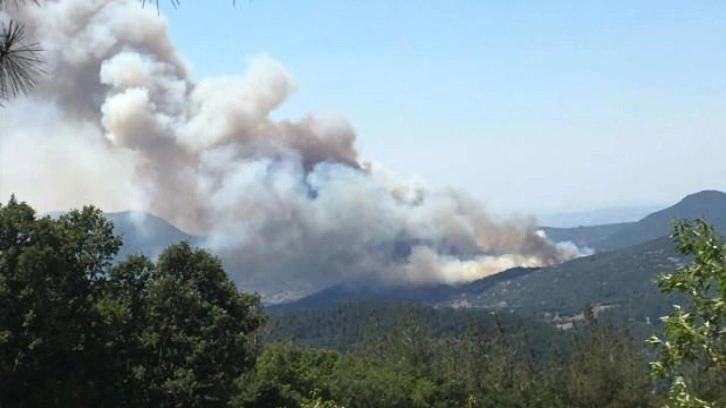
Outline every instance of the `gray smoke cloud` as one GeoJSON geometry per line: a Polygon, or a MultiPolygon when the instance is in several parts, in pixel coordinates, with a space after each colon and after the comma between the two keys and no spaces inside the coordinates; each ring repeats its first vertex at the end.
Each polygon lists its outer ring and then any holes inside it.
{"type": "Polygon", "coordinates": [[[491,218],[480,204],[460,192],[435,190],[399,179],[379,165],[362,162],[356,150],[354,128],[339,116],[311,115],[299,121],[273,120],[270,115],[295,89],[295,83],[283,66],[265,55],[253,58],[245,75],[195,80],[167,33],[165,21],[152,10],[143,10],[136,0],[61,0],[16,11],[45,49],[50,76],[29,99],[15,103],[4,112],[3,162],[2,188],[32,202],[43,201],[63,206],[74,206],[90,202],[115,209],[132,208],[150,211],[193,233],[206,236],[204,244],[221,257],[231,275],[243,286],[259,290],[307,288],[311,290],[347,279],[413,284],[467,282],[516,266],[551,265],[579,255],[576,247],[553,244],[536,231],[534,219],[501,221],[491,218]]]}

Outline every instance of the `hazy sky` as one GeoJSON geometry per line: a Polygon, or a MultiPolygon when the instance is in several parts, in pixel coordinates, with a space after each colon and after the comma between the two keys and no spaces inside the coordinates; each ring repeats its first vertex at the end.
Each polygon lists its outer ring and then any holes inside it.
{"type": "Polygon", "coordinates": [[[198,79],[246,73],[250,59],[263,53],[280,62],[294,76],[298,90],[273,116],[298,119],[311,112],[345,115],[356,129],[361,159],[379,163],[406,179],[421,179],[434,186],[462,188],[499,214],[544,214],[614,207],[668,204],[701,189],[726,189],[726,79],[726,3],[719,1],[557,2],[461,0],[454,1],[412,0],[240,0],[234,8],[229,0],[185,1],[177,10],[164,0],[161,12],[167,19],[170,33],[198,79]]]}
{"type": "Polygon", "coordinates": [[[185,2],[180,9],[165,8],[172,34],[199,78],[213,74],[233,74],[243,71],[249,56],[264,52],[282,63],[295,76],[300,90],[278,113],[278,117],[299,117],[310,111],[339,113],[348,117],[357,129],[363,158],[382,163],[403,176],[418,176],[434,184],[465,189],[499,212],[567,211],[621,205],[669,203],[692,191],[709,188],[726,189],[726,100],[726,3],[719,1],[577,1],[557,2],[460,0],[456,1],[337,0],[333,1],[255,0],[238,2],[235,8],[223,1],[185,2]]]}

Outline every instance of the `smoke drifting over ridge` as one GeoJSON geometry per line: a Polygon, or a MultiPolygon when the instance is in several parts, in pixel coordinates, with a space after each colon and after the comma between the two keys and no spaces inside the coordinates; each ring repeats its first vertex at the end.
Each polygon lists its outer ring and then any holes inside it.
{"type": "Polygon", "coordinates": [[[26,7],[17,12],[46,50],[50,78],[28,99],[9,106],[2,138],[4,160],[19,162],[3,166],[3,194],[13,192],[30,201],[50,197],[62,206],[90,203],[148,210],[193,233],[206,235],[205,244],[223,259],[231,275],[244,286],[264,291],[272,288],[293,289],[301,285],[313,288],[348,279],[417,284],[438,282],[455,283],[469,281],[515,266],[551,265],[578,255],[576,247],[553,245],[537,232],[533,220],[494,221],[477,202],[455,191],[436,191],[401,181],[378,166],[362,163],[355,149],[355,131],[344,118],[311,115],[301,121],[273,120],[269,116],[295,89],[294,81],[280,64],[265,56],[252,59],[246,75],[195,80],[167,34],[164,20],[151,10],[143,10],[136,0],[62,0],[46,3],[42,8],[26,7]]]}

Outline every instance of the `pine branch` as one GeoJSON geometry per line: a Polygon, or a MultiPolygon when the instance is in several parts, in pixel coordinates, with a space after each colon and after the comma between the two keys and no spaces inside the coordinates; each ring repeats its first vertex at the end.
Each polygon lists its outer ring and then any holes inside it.
{"type": "MultiPolygon", "coordinates": [[[[9,99],[24,93],[37,84],[39,76],[43,74],[42,65],[41,49],[39,43],[28,43],[24,42],[25,30],[23,25],[11,21],[7,24],[3,24],[0,30],[0,101],[9,99]]],[[[4,4],[8,0],[0,0],[4,4]]]]}
{"type": "MultiPolygon", "coordinates": [[[[160,1],[158,0],[141,0],[142,4],[142,6],[144,6],[148,3],[152,3],[156,5],[157,10],[160,10],[160,1]]],[[[169,0],[173,7],[176,8],[180,6],[181,4],[181,0],[169,0]]],[[[236,5],[236,0],[232,0],[233,5],[236,5]]],[[[1,5],[3,0],[0,0],[0,7],[1,5]]],[[[24,0],[20,0],[18,1],[22,1],[24,0]]],[[[5,0],[8,1],[10,0],[5,0]]]]}
{"type": "MultiPolygon", "coordinates": [[[[144,6],[148,3],[153,3],[157,6],[156,7],[158,11],[160,7],[159,4],[159,0],[142,0],[142,6],[144,6]]],[[[180,0],[170,0],[171,3],[174,8],[178,7],[180,4],[180,0]]]]}

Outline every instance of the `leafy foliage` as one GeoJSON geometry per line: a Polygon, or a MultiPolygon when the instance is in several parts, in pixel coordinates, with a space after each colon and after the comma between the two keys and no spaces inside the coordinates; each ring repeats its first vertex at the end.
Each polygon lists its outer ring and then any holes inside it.
{"type": "Polygon", "coordinates": [[[626,330],[600,323],[591,309],[573,330],[563,332],[528,319],[473,310],[437,310],[432,307],[358,302],[341,304],[331,308],[275,315],[266,327],[258,297],[239,293],[215,257],[184,242],[167,247],[155,262],[138,254],[119,261],[117,255],[122,243],[108,220],[95,208],[87,207],[56,218],[38,218],[32,208],[13,199],[0,208],[0,362],[0,403],[3,407],[62,406],[163,407],[566,407],[656,407],[668,400],[679,407],[722,406],[726,398],[722,339],[724,247],[708,224],[682,224],[674,235],[683,254],[694,257],[694,262],[661,280],[665,291],[684,291],[693,301],[692,308],[679,310],[665,323],[667,340],[657,340],[662,359],[656,369],[673,379],[665,393],[650,380],[646,349],[626,330]],[[262,343],[260,328],[268,329],[267,340],[295,337],[295,342],[262,343]],[[317,344],[339,349],[311,348],[317,344]]]}
{"type": "Polygon", "coordinates": [[[674,224],[672,236],[680,253],[693,257],[693,262],[680,268],[674,273],[665,275],[658,279],[658,284],[664,293],[679,292],[687,296],[689,304],[685,306],[676,305],[672,313],[664,318],[664,338],[653,336],[649,342],[659,350],[660,359],[653,364],[653,373],[658,377],[671,377],[673,381],[671,388],[671,402],[678,407],[702,407],[713,406],[705,400],[712,400],[715,406],[726,404],[726,399],[714,400],[719,389],[726,385],[726,347],[724,341],[726,331],[726,247],[712,226],[702,219],[692,223],[685,221],[674,224]],[[694,371],[711,380],[703,384],[693,375],[694,371]]]}
{"type": "Polygon", "coordinates": [[[663,295],[652,283],[652,279],[661,274],[669,272],[686,263],[687,258],[675,252],[668,236],[630,248],[595,254],[591,256],[575,259],[562,264],[538,270],[495,285],[480,291],[469,290],[441,305],[454,305],[465,301],[473,307],[485,308],[497,311],[501,314],[512,312],[523,315],[541,318],[554,323],[567,323],[582,317],[578,316],[587,303],[598,309],[598,320],[638,326],[638,332],[651,333],[660,316],[668,312],[673,301],[679,301],[681,294],[663,295]]]}
{"type": "Polygon", "coordinates": [[[3,407],[20,406],[109,406],[109,400],[116,406],[194,407],[225,406],[235,391],[235,379],[253,366],[258,350],[256,331],[263,321],[258,297],[239,293],[214,257],[183,242],[167,248],[156,263],[142,256],[135,256],[113,266],[111,262],[122,243],[113,233],[113,227],[96,208],[88,207],[62,216],[58,219],[36,218],[32,208],[13,199],[5,206],[0,206],[0,382],[0,403],[3,407]]]}
{"type": "Polygon", "coordinates": [[[280,343],[267,347],[259,359],[254,371],[247,373],[244,382],[247,386],[235,402],[236,406],[250,407],[267,406],[301,407],[310,402],[307,396],[312,395],[334,406],[357,407],[462,407],[641,407],[658,406],[660,399],[653,391],[648,375],[647,359],[628,334],[611,326],[590,326],[551,350],[545,360],[539,360],[533,353],[528,336],[517,340],[501,331],[486,333],[474,327],[459,337],[437,337],[420,325],[414,316],[402,316],[399,325],[381,336],[369,338],[364,347],[354,352],[344,353],[327,350],[298,348],[289,343],[280,343]]]}

